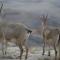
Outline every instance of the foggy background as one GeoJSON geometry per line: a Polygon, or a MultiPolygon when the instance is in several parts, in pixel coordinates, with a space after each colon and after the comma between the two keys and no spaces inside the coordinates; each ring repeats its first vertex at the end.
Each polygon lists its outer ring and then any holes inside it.
{"type": "MultiPolygon", "coordinates": [[[[37,29],[41,24],[40,20],[40,16],[44,14],[47,15],[48,13],[48,24],[54,26],[60,26],[60,0],[0,0],[1,1],[3,1],[4,5],[2,12],[2,15],[0,15],[0,21],[3,21],[13,23],[18,23],[16,22],[21,23],[22,23],[28,26],[32,29],[37,29]],[[5,17],[4,15],[5,13],[5,17]]],[[[38,35],[34,35],[34,33],[29,39],[29,44],[31,45],[37,45],[35,44],[40,45],[40,43],[42,43],[41,39],[38,35]],[[32,43],[33,41],[33,44],[32,43]]]]}

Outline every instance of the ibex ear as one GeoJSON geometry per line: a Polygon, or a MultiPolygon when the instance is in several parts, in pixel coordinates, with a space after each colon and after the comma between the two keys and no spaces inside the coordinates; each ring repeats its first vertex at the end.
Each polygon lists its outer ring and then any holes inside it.
{"type": "Polygon", "coordinates": [[[45,15],[41,15],[43,16],[40,16],[40,18],[44,23],[45,17],[45,15]]]}
{"type": "Polygon", "coordinates": [[[32,30],[30,30],[29,32],[31,35],[32,31],[32,30]]]}
{"type": "Polygon", "coordinates": [[[29,30],[26,32],[31,34],[32,32],[33,31],[29,30]]]}
{"type": "Polygon", "coordinates": [[[32,31],[32,30],[25,28],[28,34],[29,32],[31,35],[32,31]]]}
{"type": "Polygon", "coordinates": [[[47,21],[48,17],[48,13],[45,18],[47,21]]]}
{"type": "Polygon", "coordinates": [[[40,16],[40,20],[42,20],[42,16],[40,16]]]}

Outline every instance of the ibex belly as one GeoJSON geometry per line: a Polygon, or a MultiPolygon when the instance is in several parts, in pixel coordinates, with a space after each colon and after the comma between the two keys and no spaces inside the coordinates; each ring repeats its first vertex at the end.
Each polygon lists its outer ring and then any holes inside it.
{"type": "Polygon", "coordinates": [[[51,45],[55,45],[53,44],[57,45],[58,41],[58,35],[52,36],[54,35],[47,35],[46,39],[46,43],[51,45]]]}

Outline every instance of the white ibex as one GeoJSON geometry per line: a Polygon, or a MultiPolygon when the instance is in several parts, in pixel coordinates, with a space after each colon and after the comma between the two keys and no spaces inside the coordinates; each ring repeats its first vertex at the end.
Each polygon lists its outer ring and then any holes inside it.
{"type": "Polygon", "coordinates": [[[20,24],[7,24],[4,28],[4,26],[3,24],[1,31],[3,32],[1,33],[3,38],[4,38],[5,41],[6,39],[6,49],[7,47],[7,43],[12,41],[12,39],[14,39],[14,43],[19,46],[20,50],[20,60],[21,60],[21,59],[23,52],[23,47],[24,45],[26,49],[26,53],[25,60],[27,59],[28,51],[27,40],[29,37],[32,31],[25,26],[26,25],[20,24]],[[3,34],[2,35],[2,33],[3,33],[3,34]]]}
{"type": "MultiPolygon", "coordinates": [[[[50,46],[51,44],[54,48],[55,52],[55,56],[57,56],[57,50],[56,49],[59,36],[59,32],[60,34],[59,29],[55,28],[55,29],[50,28],[47,23],[47,19],[48,21],[47,16],[42,15],[44,16],[41,17],[42,23],[42,33],[44,45],[43,46],[43,51],[42,55],[44,55],[45,51],[45,45],[48,44],[49,48],[51,47],[50,46]]],[[[48,52],[48,56],[50,56],[50,49],[49,50],[48,52]]]]}

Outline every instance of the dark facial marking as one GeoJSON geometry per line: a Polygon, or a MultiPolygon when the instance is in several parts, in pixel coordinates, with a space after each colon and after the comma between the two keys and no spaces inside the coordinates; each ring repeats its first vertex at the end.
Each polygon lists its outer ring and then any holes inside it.
{"type": "Polygon", "coordinates": [[[26,32],[31,34],[32,32],[33,31],[29,30],[26,32]]]}

